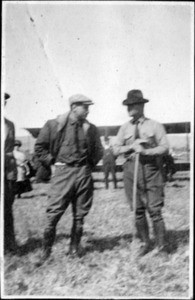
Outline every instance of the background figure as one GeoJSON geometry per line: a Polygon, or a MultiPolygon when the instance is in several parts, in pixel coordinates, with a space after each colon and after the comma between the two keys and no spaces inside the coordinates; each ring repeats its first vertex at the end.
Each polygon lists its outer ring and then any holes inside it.
{"type": "Polygon", "coordinates": [[[104,141],[105,139],[104,149],[103,160],[103,164],[104,176],[106,189],[110,188],[109,187],[109,173],[111,172],[113,180],[115,190],[117,187],[116,170],[116,166],[115,159],[116,159],[110,146],[109,138],[105,136],[104,141]]]}
{"type": "Polygon", "coordinates": [[[162,208],[164,205],[164,190],[163,192],[164,182],[162,171],[162,157],[168,153],[169,149],[169,145],[163,125],[144,116],[144,105],[150,100],[144,99],[142,92],[139,90],[130,90],[127,95],[127,99],[123,100],[123,105],[126,105],[129,116],[132,119],[121,126],[117,135],[116,143],[114,146],[114,154],[118,155],[123,153],[126,159],[124,166],[124,183],[127,199],[129,200],[131,208],[135,209],[135,223],[138,235],[141,239],[143,243],[139,254],[143,255],[150,251],[150,243],[148,222],[146,216],[146,208],[150,216],[153,224],[153,229],[155,236],[156,245],[158,252],[166,251],[165,228],[162,212],[162,208]],[[132,208],[133,196],[133,190],[135,166],[135,158],[138,153],[140,154],[139,159],[137,182],[136,203],[136,207],[132,208]]]}
{"type": "MultiPolygon", "coordinates": [[[[14,185],[17,177],[17,173],[16,162],[13,154],[15,138],[15,126],[12,122],[5,118],[5,130],[4,153],[4,248],[5,252],[12,252],[16,250],[16,245],[14,229],[13,204],[14,202],[14,185]]],[[[5,92],[4,97],[4,105],[6,105],[7,101],[11,96],[5,92]]]]}
{"type": "Polygon", "coordinates": [[[76,255],[80,255],[81,251],[80,244],[83,232],[84,217],[88,214],[92,204],[93,196],[93,186],[92,171],[95,166],[103,156],[103,151],[98,130],[95,125],[89,123],[86,119],[89,112],[89,105],[94,104],[91,100],[85,96],[81,95],[75,95],[69,98],[70,108],[69,112],[54,119],[47,121],[41,130],[35,145],[35,153],[44,166],[48,166],[55,165],[55,172],[51,179],[51,188],[48,194],[48,199],[49,203],[46,212],[46,226],[44,231],[43,252],[41,257],[36,265],[39,266],[50,256],[56,233],[56,225],[71,202],[72,206],[73,220],[71,235],[70,247],[66,254],[76,255]]]}
{"type": "Polygon", "coordinates": [[[20,140],[16,140],[14,145],[14,149],[13,153],[16,160],[17,168],[17,179],[14,186],[14,191],[15,195],[18,195],[18,198],[21,198],[21,194],[23,193],[32,191],[32,188],[31,183],[28,176],[30,175],[30,170],[27,158],[26,157],[25,153],[20,150],[20,148],[22,145],[22,144],[20,140]]]}
{"type": "Polygon", "coordinates": [[[167,181],[171,181],[173,180],[173,176],[176,172],[176,168],[174,160],[174,156],[173,158],[172,154],[170,150],[169,154],[163,156],[162,159],[162,165],[164,181],[166,182],[167,181]]]}

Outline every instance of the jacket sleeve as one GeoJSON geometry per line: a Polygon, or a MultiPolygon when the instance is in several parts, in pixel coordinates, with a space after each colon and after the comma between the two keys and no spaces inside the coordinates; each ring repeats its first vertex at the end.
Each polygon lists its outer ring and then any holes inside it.
{"type": "Polygon", "coordinates": [[[103,156],[103,147],[100,138],[99,132],[96,126],[91,124],[90,136],[89,143],[89,155],[88,160],[93,169],[99,161],[100,161],[103,156]]]}
{"type": "Polygon", "coordinates": [[[113,153],[115,157],[119,156],[120,154],[124,154],[130,151],[130,145],[125,145],[125,131],[124,126],[121,126],[119,129],[119,130],[117,134],[115,142],[112,148],[113,149],[113,153]]]}
{"type": "Polygon", "coordinates": [[[104,151],[101,141],[98,129],[95,126],[96,132],[95,136],[96,136],[95,144],[95,148],[94,163],[95,165],[102,159],[104,151]]]}
{"type": "Polygon", "coordinates": [[[50,145],[51,141],[50,138],[50,125],[49,121],[47,121],[44,126],[41,130],[35,144],[35,154],[40,162],[44,165],[46,166],[50,166],[52,164],[54,159],[51,153],[50,152],[50,145]]]}

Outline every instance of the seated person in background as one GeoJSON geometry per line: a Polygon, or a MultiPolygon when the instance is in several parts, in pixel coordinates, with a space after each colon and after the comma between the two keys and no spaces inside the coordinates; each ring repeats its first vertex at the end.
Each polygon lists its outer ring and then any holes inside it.
{"type": "Polygon", "coordinates": [[[116,170],[116,166],[115,159],[116,159],[114,155],[110,146],[109,139],[109,138],[105,136],[104,140],[105,140],[104,148],[103,163],[104,176],[105,180],[106,189],[110,188],[109,187],[109,182],[108,177],[109,179],[109,174],[111,171],[113,180],[115,190],[117,187],[116,170]]]}
{"type": "Polygon", "coordinates": [[[20,149],[20,148],[22,145],[21,141],[17,140],[15,140],[14,149],[13,154],[16,160],[17,168],[17,179],[15,183],[15,189],[14,187],[15,195],[18,195],[18,198],[21,198],[21,194],[27,192],[32,191],[32,187],[29,179],[28,176],[30,172],[29,166],[28,165],[28,161],[25,154],[20,149]]]}

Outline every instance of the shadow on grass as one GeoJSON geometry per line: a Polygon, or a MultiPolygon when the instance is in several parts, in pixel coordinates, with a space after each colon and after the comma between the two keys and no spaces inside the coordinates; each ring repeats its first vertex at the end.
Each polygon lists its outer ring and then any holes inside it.
{"type": "Polygon", "coordinates": [[[39,194],[38,193],[36,194],[32,194],[28,195],[22,194],[20,198],[16,197],[15,200],[20,201],[28,199],[36,198],[35,197],[39,196],[43,197],[41,196],[47,196],[47,193],[44,192],[39,194]]]}
{"type": "Polygon", "coordinates": [[[167,230],[166,235],[166,239],[168,247],[168,251],[169,253],[173,253],[176,252],[179,246],[183,246],[189,244],[189,230],[167,230]]]}
{"type": "MultiPolygon", "coordinates": [[[[26,242],[25,244],[18,246],[17,253],[18,256],[22,256],[34,251],[34,250],[41,249],[43,244],[43,238],[29,238],[26,242]]],[[[71,236],[67,234],[61,234],[56,236],[55,243],[60,241],[66,238],[67,239],[71,236]]]]}
{"type": "Polygon", "coordinates": [[[85,252],[93,252],[95,251],[102,252],[106,250],[111,250],[117,246],[120,246],[122,241],[129,242],[131,242],[133,237],[132,234],[127,234],[118,236],[113,237],[97,238],[93,238],[88,241],[90,244],[85,247],[85,252]]]}
{"type": "MultiPolygon", "coordinates": [[[[126,242],[131,243],[133,239],[133,235],[131,234],[124,234],[126,235],[122,235],[113,237],[97,238],[89,240],[90,244],[85,247],[85,253],[90,252],[99,251],[97,252],[102,252],[106,250],[111,250],[115,248],[117,246],[121,246],[121,242],[124,241],[124,246],[126,242]]],[[[176,252],[179,246],[183,246],[189,244],[189,230],[177,230],[179,231],[173,230],[168,230],[166,233],[166,239],[168,247],[167,248],[168,253],[172,253],[176,252]]],[[[153,247],[155,246],[155,242],[153,239],[152,243],[153,247]]]]}
{"type": "MultiPolygon", "coordinates": [[[[111,250],[118,246],[125,244],[121,247],[125,247],[126,243],[131,243],[133,239],[133,234],[125,234],[123,235],[115,236],[111,237],[93,238],[89,240],[87,245],[84,250],[85,253],[90,252],[98,251],[99,252],[103,252],[106,250],[111,250]]],[[[183,246],[189,244],[189,230],[167,230],[166,235],[166,239],[168,247],[168,251],[170,254],[176,252],[179,246],[183,246]]],[[[42,248],[43,239],[41,238],[35,239],[37,238],[29,238],[26,243],[18,247],[17,254],[18,256],[22,256],[34,251],[42,248]]],[[[70,239],[70,234],[60,234],[56,236],[55,243],[58,243],[64,239],[70,239]]]]}
{"type": "Polygon", "coordinates": [[[22,256],[34,251],[35,250],[42,247],[42,240],[41,238],[35,239],[37,238],[29,238],[26,242],[25,244],[18,246],[17,250],[17,254],[18,256],[22,256]]]}

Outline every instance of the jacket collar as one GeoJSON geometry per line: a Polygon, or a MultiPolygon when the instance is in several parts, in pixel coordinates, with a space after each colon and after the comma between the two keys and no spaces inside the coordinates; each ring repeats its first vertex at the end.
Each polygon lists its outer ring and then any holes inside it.
{"type": "Polygon", "coordinates": [[[133,124],[138,123],[142,124],[146,119],[146,118],[143,114],[141,117],[134,122],[134,120],[129,121],[133,124]]]}
{"type": "Polygon", "coordinates": [[[57,131],[60,131],[67,123],[70,112],[67,112],[67,113],[60,115],[57,116],[56,120],[58,124],[57,131]]]}
{"type": "MultiPolygon", "coordinates": [[[[56,120],[58,124],[57,131],[60,131],[67,123],[70,116],[70,111],[66,113],[61,115],[57,116],[56,120]]],[[[87,133],[85,132],[89,129],[90,125],[90,124],[86,119],[83,123],[83,129],[85,133],[87,133]]],[[[75,122],[74,120],[71,121],[75,122]]]]}

